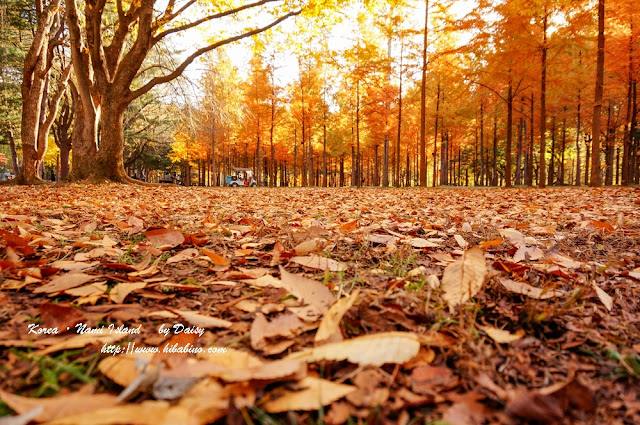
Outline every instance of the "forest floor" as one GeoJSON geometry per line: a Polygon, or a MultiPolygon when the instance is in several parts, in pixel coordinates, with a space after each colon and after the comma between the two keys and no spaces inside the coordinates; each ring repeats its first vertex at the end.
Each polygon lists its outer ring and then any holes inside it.
{"type": "Polygon", "coordinates": [[[640,190],[621,188],[486,189],[251,189],[67,185],[36,187],[0,187],[0,415],[15,415],[0,423],[115,424],[297,423],[302,424],[380,423],[387,424],[640,424],[640,190]]]}

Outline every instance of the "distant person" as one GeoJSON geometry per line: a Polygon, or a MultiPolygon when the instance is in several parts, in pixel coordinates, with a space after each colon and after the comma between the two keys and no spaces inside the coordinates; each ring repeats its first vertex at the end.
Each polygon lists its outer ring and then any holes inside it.
{"type": "Polygon", "coordinates": [[[52,168],[51,173],[51,181],[54,182],[56,181],[56,176],[54,171],[52,168]]]}

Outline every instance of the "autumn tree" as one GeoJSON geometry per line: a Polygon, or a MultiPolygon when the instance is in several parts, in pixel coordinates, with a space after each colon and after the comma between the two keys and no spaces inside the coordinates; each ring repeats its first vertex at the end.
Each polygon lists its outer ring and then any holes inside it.
{"type": "Polygon", "coordinates": [[[71,52],[80,96],[83,106],[83,129],[82,146],[74,147],[74,178],[80,179],[89,177],[119,181],[128,181],[123,164],[123,116],[128,105],[158,85],[173,80],[181,75],[189,64],[202,55],[219,47],[264,31],[275,26],[286,19],[300,13],[300,9],[292,9],[276,0],[261,0],[235,7],[220,4],[204,7],[201,17],[189,19],[187,15],[199,5],[195,0],[188,0],[179,4],[174,0],[161,4],[154,0],[149,0],[128,4],[118,0],[113,4],[103,0],[86,1],[83,9],[79,9],[77,0],[65,1],[70,38],[71,52]],[[226,34],[189,54],[179,65],[165,74],[146,79],[146,69],[143,65],[152,49],[172,35],[212,22],[220,22],[227,17],[240,17],[246,12],[266,11],[269,4],[275,7],[268,9],[276,16],[264,26],[240,29],[232,35],[226,34]],[[136,87],[132,86],[135,79],[143,79],[136,87]],[[98,144],[98,123],[102,125],[98,144]]]}

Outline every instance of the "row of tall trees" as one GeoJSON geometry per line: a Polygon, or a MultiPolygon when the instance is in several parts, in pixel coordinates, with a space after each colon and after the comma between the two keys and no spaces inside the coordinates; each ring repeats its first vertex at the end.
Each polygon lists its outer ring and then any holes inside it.
{"type": "MultiPolygon", "coordinates": [[[[519,0],[504,2],[476,2],[474,10],[456,9],[456,2],[409,2],[388,0],[351,5],[348,17],[327,13],[319,26],[305,21],[306,31],[288,28],[289,43],[283,52],[273,38],[256,38],[248,74],[219,72],[233,66],[229,60],[211,56],[202,84],[205,99],[194,99],[192,109],[205,111],[218,102],[226,105],[226,114],[210,115],[223,141],[199,152],[199,144],[192,144],[191,161],[207,162],[217,185],[232,165],[255,167],[262,185],[511,185],[624,184],[637,183],[640,177],[637,85],[640,35],[637,25],[640,13],[631,0],[605,5],[605,1],[519,0]],[[236,97],[232,103],[224,102],[226,94],[207,92],[211,75],[223,76],[236,97]],[[336,43],[326,24],[335,20],[339,28],[351,28],[344,43],[336,43]],[[406,18],[422,15],[424,20],[406,18]]],[[[201,129],[184,126],[179,136],[192,140],[209,140],[212,136],[201,129]]],[[[185,155],[174,155],[175,161],[186,160],[185,155]]]]}
{"type": "Polygon", "coordinates": [[[13,111],[2,123],[2,141],[22,147],[21,182],[35,183],[50,137],[56,142],[66,175],[67,156],[73,157],[70,178],[126,181],[133,170],[138,175],[151,168],[169,168],[168,159],[180,164],[188,182],[219,186],[233,166],[254,167],[260,185],[496,185],[631,184],[640,179],[637,83],[639,76],[639,12],[633,1],[517,0],[502,2],[439,0],[387,0],[333,3],[328,1],[299,4],[269,0],[230,5],[184,0],[128,2],[100,0],[38,0],[33,4],[19,0],[2,0],[3,38],[2,86],[4,110],[13,111]],[[176,79],[199,57],[207,67],[197,84],[201,93],[177,104],[159,96],[157,88],[176,79]],[[180,55],[172,51],[171,37],[211,23],[215,30],[205,42],[180,55]],[[231,59],[235,51],[223,46],[251,37],[251,60],[244,66],[231,59]],[[15,102],[21,97],[23,106],[19,123],[16,119],[15,102]]]}

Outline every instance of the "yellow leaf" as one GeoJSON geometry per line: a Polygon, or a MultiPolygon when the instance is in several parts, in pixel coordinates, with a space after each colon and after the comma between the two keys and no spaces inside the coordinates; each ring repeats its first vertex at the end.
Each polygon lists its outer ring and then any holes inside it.
{"type": "Polygon", "coordinates": [[[487,273],[487,268],[484,253],[480,248],[473,248],[465,252],[462,258],[446,267],[442,280],[443,297],[448,303],[451,310],[456,306],[464,303],[477,294],[482,287],[487,273]]]}

